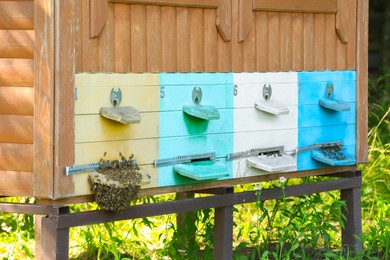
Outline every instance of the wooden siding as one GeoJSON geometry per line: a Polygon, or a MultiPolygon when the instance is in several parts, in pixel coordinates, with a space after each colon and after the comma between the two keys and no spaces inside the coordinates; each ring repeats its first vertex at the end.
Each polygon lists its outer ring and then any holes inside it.
{"type": "Polygon", "coordinates": [[[33,0],[29,1],[0,1],[0,123],[0,176],[1,180],[0,189],[0,195],[29,196],[33,196],[33,187],[32,183],[33,175],[33,130],[34,96],[34,23],[33,0]]]}
{"type": "Polygon", "coordinates": [[[131,72],[221,72],[284,71],[321,70],[328,69],[337,70],[356,69],[356,0],[346,0],[349,12],[341,17],[347,21],[346,37],[349,43],[342,43],[336,32],[336,13],[315,13],[263,11],[252,11],[252,16],[246,14],[244,18],[241,9],[250,6],[243,1],[233,0],[231,5],[232,11],[231,41],[224,41],[218,32],[215,23],[217,9],[209,8],[195,8],[140,4],[108,3],[108,20],[99,37],[90,40],[89,21],[89,0],[77,1],[77,18],[81,23],[79,42],[76,49],[77,55],[76,72],[116,72],[120,73],[131,72]]]}

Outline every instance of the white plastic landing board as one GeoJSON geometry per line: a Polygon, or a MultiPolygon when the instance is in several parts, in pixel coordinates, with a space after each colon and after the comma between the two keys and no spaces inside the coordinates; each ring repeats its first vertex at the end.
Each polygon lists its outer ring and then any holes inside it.
{"type": "Polygon", "coordinates": [[[262,155],[254,157],[251,157],[247,159],[247,164],[255,168],[269,172],[278,172],[287,171],[295,169],[296,165],[294,158],[292,156],[282,153],[284,154],[274,155],[262,155]]]}
{"type": "Polygon", "coordinates": [[[272,114],[277,115],[284,115],[289,114],[289,110],[287,106],[281,103],[271,100],[257,100],[259,101],[255,101],[255,108],[262,111],[272,114]]]}

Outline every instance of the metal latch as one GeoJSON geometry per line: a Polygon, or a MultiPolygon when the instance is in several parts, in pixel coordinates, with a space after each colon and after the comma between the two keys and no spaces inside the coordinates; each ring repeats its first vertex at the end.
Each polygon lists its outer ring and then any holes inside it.
{"type": "Polygon", "coordinates": [[[210,153],[197,154],[189,155],[183,155],[171,158],[163,159],[159,159],[154,161],[154,167],[159,167],[171,165],[178,164],[188,163],[196,161],[200,161],[215,160],[216,155],[214,151],[210,153]]]}

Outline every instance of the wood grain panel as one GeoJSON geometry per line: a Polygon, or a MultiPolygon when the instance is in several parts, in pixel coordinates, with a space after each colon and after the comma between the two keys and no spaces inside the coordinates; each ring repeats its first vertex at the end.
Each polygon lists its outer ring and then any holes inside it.
{"type": "Polygon", "coordinates": [[[248,72],[255,72],[256,70],[256,26],[255,19],[251,19],[253,20],[252,26],[251,26],[249,31],[244,42],[243,41],[244,49],[244,66],[243,71],[248,72]]]}
{"type": "Polygon", "coordinates": [[[231,64],[232,60],[232,45],[231,41],[227,42],[224,41],[224,40],[219,33],[218,36],[218,72],[229,72],[233,69],[231,64]]]}
{"type": "Polygon", "coordinates": [[[0,59],[0,86],[33,86],[34,82],[34,65],[33,60],[29,59],[0,59]]]}
{"type": "Polygon", "coordinates": [[[239,18],[238,12],[239,8],[238,1],[232,1],[232,5],[231,9],[232,15],[232,24],[236,25],[234,31],[233,29],[231,34],[232,40],[231,38],[232,46],[232,62],[231,67],[232,65],[232,71],[235,72],[243,71],[243,64],[244,46],[243,44],[239,42],[238,31],[239,31],[237,27],[239,18]]]}
{"type": "Polygon", "coordinates": [[[200,72],[204,71],[204,20],[203,9],[195,9],[193,7],[190,11],[190,67],[192,72],[200,72]]]}
{"type": "Polygon", "coordinates": [[[76,40],[75,42],[75,46],[76,50],[75,51],[75,73],[77,73],[82,71],[82,50],[81,52],[82,44],[82,38],[83,40],[82,31],[82,27],[81,23],[82,17],[81,18],[82,10],[82,1],[76,1],[75,10],[75,18],[76,28],[78,28],[75,33],[76,40]]]}
{"type": "Polygon", "coordinates": [[[268,13],[269,25],[269,32],[268,36],[269,36],[268,40],[269,52],[268,62],[270,71],[280,71],[281,52],[280,48],[281,44],[280,27],[280,15],[282,15],[278,12],[270,12],[268,13]]]}
{"type": "Polygon", "coordinates": [[[314,31],[314,51],[315,55],[314,59],[315,59],[314,69],[317,70],[324,70],[326,67],[326,44],[325,46],[327,34],[325,34],[326,30],[325,15],[323,14],[315,14],[314,31]]]}
{"type": "Polygon", "coordinates": [[[34,48],[34,30],[0,30],[0,58],[33,58],[34,48]]]}
{"type": "Polygon", "coordinates": [[[82,72],[99,72],[99,41],[97,38],[93,39],[90,39],[89,34],[89,11],[90,13],[89,4],[89,0],[79,0],[82,1],[81,10],[81,26],[80,30],[82,31],[81,50],[82,54],[82,72]]]}
{"type": "Polygon", "coordinates": [[[268,18],[268,13],[264,12],[257,12],[256,15],[256,45],[257,67],[257,71],[262,72],[268,71],[269,67],[268,65],[269,55],[269,43],[268,39],[269,35],[268,18]]]}
{"type": "Polygon", "coordinates": [[[368,130],[368,63],[368,28],[369,0],[362,0],[357,2],[357,17],[359,17],[357,24],[357,55],[356,57],[357,67],[357,131],[356,135],[357,141],[357,145],[356,149],[357,153],[357,162],[363,163],[368,161],[368,142],[367,138],[368,130]]]}
{"type": "Polygon", "coordinates": [[[131,8],[131,50],[132,60],[131,64],[133,72],[145,72],[147,67],[146,60],[147,54],[146,29],[146,7],[142,5],[132,5],[131,8]]]}
{"type": "Polygon", "coordinates": [[[273,1],[265,0],[253,0],[253,9],[259,11],[259,10],[266,11],[294,12],[298,12],[321,13],[336,13],[338,10],[338,5],[337,0],[328,0],[324,1],[312,0],[302,0],[298,1],[292,0],[271,0],[273,1]]]}
{"type": "Polygon", "coordinates": [[[101,35],[99,38],[99,71],[104,72],[115,72],[115,21],[114,6],[115,5],[111,4],[107,6],[109,10],[105,10],[108,18],[103,30],[102,29],[101,35]]]}
{"type": "Polygon", "coordinates": [[[75,62],[75,47],[76,36],[75,32],[77,31],[75,15],[76,5],[76,0],[69,0],[67,1],[57,1],[55,9],[58,10],[56,18],[56,58],[54,96],[55,105],[54,140],[55,145],[54,150],[54,198],[58,198],[70,196],[74,195],[74,187],[73,176],[65,176],[65,167],[74,164],[75,159],[74,144],[75,137],[74,130],[74,116],[75,110],[74,106],[75,62]]]}
{"type": "Polygon", "coordinates": [[[94,38],[99,36],[103,29],[107,21],[108,17],[108,13],[107,11],[109,7],[108,4],[107,0],[91,0],[90,3],[90,38],[94,38]]]}
{"type": "Polygon", "coordinates": [[[158,72],[161,70],[162,58],[161,51],[162,53],[162,42],[161,19],[161,7],[157,6],[147,6],[147,71],[152,72],[158,72]]]}
{"type": "Polygon", "coordinates": [[[177,29],[176,18],[176,9],[173,7],[162,7],[162,71],[168,72],[172,72],[176,71],[177,67],[177,44],[176,33],[177,29]]]}
{"type": "Polygon", "coordinates": [[[325,47],[326,65],[326,69],[329,70],[336,70],[336,62],[337,58],[336,53],[336,47],[337,37],[335,33],[335,19],[334,15],[327,15],[325,19],[325,28],[326,26],[325,33],[326,34],[325,41],[325,47]]]}
{"type": "Polygon", "coordinates": [[[348,0],[348,6],[349,12],[347,25],[348,29],[348,43],[349,41],[347,48],[347,69],[350,70],[356,70],[356,37],[357,39],[356,32],[358,31],[352,28],[357,28],[356,14],[357,10],[357,5],[356,0],[348,0]]]}
{"type": "Polygon", "coordinates": [[[53,180],[54,158],[54,135],[53,131],[54,127],[54,84],[55,62],[54,64],[55,42],[54,30],[55,28],[54,19],[50,19],[55,15],[54,1],[50,0],[34,0],[35,8],[35,51],[34,55],[35,81],[34,83],[35,91],[34,128],[34,146],[26,146],[19,152],[24,152],[23,156],[26,157],[26,162],[29,167],[21,167],[24,169],[13,169],[21,171],[34,171],[34,177],[33,184],[34,190],[34,195],[38,197],[52,198],[54,193],[53,189],[54,185],[53,180]],[[34,158],[34,165],[32,165],[32,158],[34,158]]]}
{"type": "Polygon", "coordinates": [[[120,73],[129,72],[131,69],[131,65],[130,60],[131,62],[130,49],[130,9],[128,5],[124,4],[117,4],[114,6],[115,22],[115,72],[120,73]]]}
{"type": "Polygon", "coordinates": [[[33,170],[33,154],[34,150],[32,144],[16,144],[0,143],[0,171],[11,171],[32,172],[33,170]]]}
{"type": "Polygon", "coordinates": [[[314,16],[314,14],[304,14],[304,33],[303,37],[304,41],[304,70],[314,70],[315,68],[315,41],[314,34],[315,36],[314,29],[315,31],[314,25],[315,21],[314,16]]]}
{"type": "Polygon", "coordinates": [[[5,196],[33,196],[33,186],[32,188],[33,172],[7,171],[0,171],[0,177],[2,181],[0,183],[0,195],[5,196]]]}
{"type": "Polygon", "coordinates": [[[149,4],[167,6],[171,6],[201,8],[217,8],[219,4],[218,0],[110,0],[108,1],[118,3],[139,4],[149,4]]]}
{"type": "Polygon", "coordinates": [[[239,5],[238,12],[238,39],[239,43],[244,41],[251,30],[253,22],[253,21],[252,0],[239,0],[238,5],[239,5]]]}
{"type": "Polygon", "coordinates": [[[191,69],[191,39],[192,41],[191,34],[192,32],[190,20],[190,10],[191,9],[187,8],[180,7],[176,9],[177,15],[177,35],[176,33],[177,41],[177,70],[180,72],[189,72],[191,69]]]}
{"type": "Polygon", "coordinates": [[[215,27],[215,10],[211,9],[205,9],[204,12],[204,54],[203,54],[205,62],[204,68],[206,72],[214,72],[218,71],[218,56],[217,58],[218,50],[218,34],[215,27]]]}
{"type": "Polygon", "coordinates": [[[287,71],[291,70],[292,66],[292,17],[290,13],[281,13],[280,20],[280,48],[281,46],[280,55],[280,67],[281,71],[287,71]]]}
{"type": "Polygon", "coordinates": [[[293,37],[291,45],[292,45],[292,70],[295,71],[302,71],[304,67],[304,27],[303,23],[304,21],[303,14],[294,13],[293,15],[292,13],[292,37],[293,37]]]}
{"type": "Polygon", "coordinates": [[[0,143],[7,143],[28,144],[32,144],[33,140],[33,116],[7,115],[0,115],[0,143]]]}
{"type": "Polygon", "coordinates": [[[34,88],[28,87],[0,87],[0,114],[7,115],[33,115],[34,101],[34,88]]]}
{"type": "Polygon", "coordinates": [[[0,29],[17,30],[30,30],[34,29],[34,1],[0,1],[0,29]]]}

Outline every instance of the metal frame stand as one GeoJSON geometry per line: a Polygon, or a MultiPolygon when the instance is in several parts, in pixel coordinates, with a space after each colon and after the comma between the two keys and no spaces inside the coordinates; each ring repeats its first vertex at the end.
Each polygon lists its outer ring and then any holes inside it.
{"type": "MultiPolygon", "coordinates": [[[[259,199],[254,191],[235,193],[232,187],[203,191],[198,193],[211,193],[216,195],[199,198],[184,198],[180,200],[132,206],[118,214],[102,210],[69,213],[69,206],[48,206],[29,204],[0,203],[0,212],[8,212],[39,215],[45,215],[41,219],[40,239],[39,243],[41,255],[36,255],[37,259],[68,259],[69,247],[69,228],[73,227],[146,217],[176,213],[181,213],[210,208],[215,208],[214,245],[214,259],[232,259],[233,221],[233,205],[255,202],[259,199]]],[[[275,188],[263,190],[261,196],[261,201],[280,198],[294,196],[337,190],[341,190],[341,199],[346,200],[347,207],[344,213],[347,217],[345,228],[342,232],[342,242],[356,252],[360,251],[362,247],[361,243],[357,237],[361,237],[361,203],[360,190],[362,182],[361,172],[348,172],[336,175],[344,178],[340,179],[285,187],[284,195],[280,188],[275,188]]]]}

